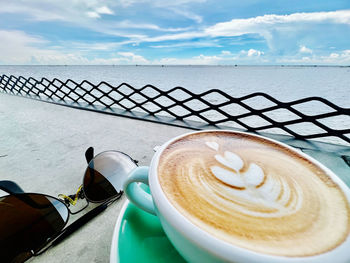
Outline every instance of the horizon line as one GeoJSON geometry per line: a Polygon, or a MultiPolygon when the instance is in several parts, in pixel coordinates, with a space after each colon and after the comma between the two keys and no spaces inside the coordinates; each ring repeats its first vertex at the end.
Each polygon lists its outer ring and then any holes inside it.
{"type": "Polygon", "coordinates": [[[203,66],[203,67],[207,66],[212,67],[267,67],[271,66],[280,67],[350,67],[350,65],[343,65],[321,64],[226,64],[228,65],[222,64],[215,64],[217,65],[209,64],[0,64],[0,66],[130,66],[130,67],[134,66],[147,67],[151,66],[156,67],[167,67],[188,66],[197,67],[203,66]]]}

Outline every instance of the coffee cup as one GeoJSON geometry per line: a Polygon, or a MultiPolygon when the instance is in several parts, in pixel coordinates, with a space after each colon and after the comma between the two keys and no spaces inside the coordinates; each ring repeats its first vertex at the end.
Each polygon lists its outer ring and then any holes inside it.
{"type": "Polygon", "coordinates": [[[124,190],[129,200],[140,208],[159,217],[162,226],[168,238],[183,257],[190,262],[346,262],[350,262],[350,190],[332,171],[311,157],[283,143],[257,135],[233,131],[213,130],[188,133],[172,139],[167,142],[158,149],[153,157],[149,167],[139,167],[132,171],[124,185],[124,190]],[[146,193],[139,183],[149,184],[151,194],[146,193]]]}

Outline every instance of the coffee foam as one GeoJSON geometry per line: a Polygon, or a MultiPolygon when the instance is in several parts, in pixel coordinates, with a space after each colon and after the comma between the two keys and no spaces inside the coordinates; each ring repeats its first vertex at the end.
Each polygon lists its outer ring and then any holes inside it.
{"type": "Polygon", "coordinates": [[[218,238],[244,248],[263,253],[283,256],[298,257],[312,256],[329,251],[341,244],[350,233],[350,208],[343,192],[322,169],[297,153],[271,141],[241,134],[217,131],[218,132],[205,132],[189,135],[170,144],[162,153],[158,167],[158,175],[161,186],[165,194],[174,207],[194,224],[218,238]]]}

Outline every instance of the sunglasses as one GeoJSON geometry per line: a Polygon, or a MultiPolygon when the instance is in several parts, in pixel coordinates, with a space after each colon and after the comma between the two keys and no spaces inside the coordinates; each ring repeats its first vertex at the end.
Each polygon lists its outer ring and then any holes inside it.
{"type": "Polygon", "coordinates": [[[73,232],[105,209],[113,202],[121,197],[122,193],[122,186],[130,171],[137,167],[137,161],[133,159],[125,153],[116,151],[106,151],[94,156],[94,149],[90,147],[85,154],[88,165],[85,171],[82,184],[75,195],[59,195],[62,199],[57,198],[49,195],[37,193],[25,193],[15,182],[9,181],[0,181],[0,189],[10,194],[0,197],[0,262],[23,262],[34,256],[40,255],[50,247],[56,245],[73,232]],[[96,207],[66,227],[70,214],[75,214],[86,208],[91,203],[101,203],[96,207]],[[87,203],[83,208],[76,212],[71,211],[69,206],[76,203],[77,199],[86,199],[87,203]]]}

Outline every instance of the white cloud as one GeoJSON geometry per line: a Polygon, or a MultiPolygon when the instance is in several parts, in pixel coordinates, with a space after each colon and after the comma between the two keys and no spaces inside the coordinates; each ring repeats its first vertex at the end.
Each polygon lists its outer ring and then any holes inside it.
{"type": "MultiPolygon", "coordinates": [[[[156,64],[183,65],[223,65],[246,64],[251,64],[251,57],[247,56],[248,51],[242,52],[237,53],[239,54],[234,54],[229,51],[223,51],[217,55],[207,56],[202,54],[198,56],[196,56],[189,58],[164,58],[160,60],[156,60],[151,63],[156,64]]],[[[254,61],[258,64],[264,62],[268,61],[260,58],[256,58],[258,59],[254,61]]]]}
{"type": "Polygon", "coordinates": [[[160,9],[167,10],[174,14],[181,16],[194,21],[197,23],[201,23],[203,21],[203,17],[195,13],[192,9],[187,6],[190,4],[200,4],[205,2],[208,0],[178,0],[174,1],[154,0],[120,0],[119,2],[123,7],[127,7],[134,8],[131,6],[138,4],[146,4],[154,8],[160,9]]]}
{"type": "Polygon", "coordinates": [[[102,6],[98,8],[97,7],[96,12],[100,14],[104,14],[113,15],[114,13],[111,9],[106,6],[102,6]]]}
{"type": "Polygon", "coordinates": [[[183,42],[171,44],[157,45],[153,45],[149,47],[156,48],[182,48],[180,47],[190,48],[209,47],[221,47],[221,45],[217,43],[209,41],[192,42],[190,41],[184,42],[183,40],[183,42]]]}
{"type": "Polygon", "coordinates": [[[171,12],[172,11],[177,14],[187,18],[196,22],[197,23],[201,23],[203,20],[204,19],[200,16],[191,11],[187,10],[183,8],[179,8],[178,7],[174,8],[171,8],[171,12]]]}
{"type": "Polygon", "coordinates": [[[13,13],[22,14],[35,20],[42,21],[46,21],[59,20],[71,22],[85,20],[85,14],[89,12],[94,12],[99,6],[96,1],[92,1],[88,2],[81,0],[69,1],[65,1],[53,0],[49,1],[33,0],[29,2],[24,0],[10,1],[5,1],[0,1],[1,6],[0,13],[13,13]]]}
{"type": "Polygon", "coordinates": [[[108,59],[102,58],[98,58],[91,60],[89,60],[88,64],[91,65],[136,65],[134,64],[144,65],[149,64],[148,60],[147,62],[136,60],[131,59],[133,58],[127,57],[116,57],[114,58],[106,58],[108,59]]]}
{"type": "Polygon", "coordinates": [[[299,49],[299,52],[302,53],[310,53],[310,55],[313,51],[305,46],[301,45],[299,49]]]}
{"type": "Polygon", "coordinates": [[[247,50],[249,51],[242,50],[240,53],[249,57],[259,57],[265,53],[263,52],[258,50],[252,49],[247,50]]]}
{"type": "MultiPolygon", "coordinates": [[[[100,1],[96,0],[76,0],[72,1],[52,0],[48,1],[36,0],[27,1],[23,0],[10,1],[0,0],[0,13],[20,14],[35,20],[46,21],[59,20],[105,34],[115,36],[127,38],[124,44],[148,42],[179,41],[190,40],[194,38],[210,38],[239,36],[246,34],[258,34],[267,41],[270,51],[280,54],[290,51],[311,54],[310,50],[316,53],[316,48],[311,44],[306,47],[301,45],[302,40],[312,34],[315,27],[319,28],[323,25],[335,24],[350,25],[350,10],[342,10],[327,12],[296,13],[285,15],[277,15],[273,14],[242,19],[234,19],[230,21],[218,23],[206,28],[200,27],[194,23],[188,27],[178,28],[169,28],[146,22],[136,23],[125,20],[118,21],[118,9],[129,7],[134,9],[134,5],[143,4],[173,12],[175,15],[194,20],[198,24],[204,19],[189,8],[189,4],[200,4],[207,0],[181,0],[175,1],[153,0],[123,0],[119,1],[109,0],[100,1]],[[104,20],[104,15],[114,15],[115,20],[104,20]],[[160,36],[159,32],[168,32],[160,36]]],[[[157,48],[172,45],[166,42],[166,45],[156,44],[157,48]]],[[[319,43],[317,34],[313,34],[312,38],[319,43]]],[[[335,44],[330,42],[330,46],[335,44]]]]}
{"type": "Polygon", "coordinates": [[[155,60],[152,64],[159,65],[164,65],[162,64],[171,65],[218,65],[223,59],[219,56],[206,56],[202,54],[201,55],[190,58],[163,58],[159,60],[155,60]]]}
{"type": "Polygon", "coordinates": [[[0,44],[0,64],[27,64],[32,63],[33,59],[36,62],[38,58],[46,57],[51,57],[56,56],[59,60],[59,53],[56,51],[41,49],[40,47],[48,42],[39,37],[27,35],[27,34],[21,31],[10,31],[0,30],[1,39],[0,44]]]}
{"type": "Polygon", "coordinates": [[[137,23],[127,20],[122,20],[124,21],[112,22],[114,21],[109,22],[110,27],[113,28],[135,29],[139,29],[143,30],[144,29],[158,31],[170,32],[174,32],[185,31],[190,29],[190,27],[180,28],[163,28],[158,26],[158,25],[146,23],[137,23]]]}
{"type": "Polygon", "coordinates": [[[329,57],[332,59],[340,58],[338,57],[341,56],[337,53],[331,53],[329,57]]]}
{"type": "Polygon", "coordinates": [[[114,13],[113,11],[106,6],[102,6],[102,7],[95,8],[95,10],[94,11],[90,11],[86,12],[87,16],[91,18],[101,18],[101,14],[113,15],[114,13]]]}
{"type": "Polygon", "coordinates": [[[130,62],[134,64],[135,63],[145,64],[149,63],[149,61],[143,57],[139,55],[135,55],[134,53],[130,52],[118,52],[118,56],[119,55],[123,57],[126,57],[130,59],[130,62]]]}
{"type": "MultiPolygon", "coordinates": [[[[211,56],[200,55],[189,58],[174,58],[169,57],[158,60],[151,61],[151,64],[155,64],[158,65],[162,64],[175,65],[222,65],[245,64],[250,64],[254,56],[256,56],[254,61],[254,63],[261,64],[271,63],[271,61],[267,59],[263,58],[265,56],[258,56],[259,52],[256,50],[249,53],[255,55],[248,56],[249,51],[243,50],[237,54],[233,54],[229,51],[225,52],[222,51],[220,54],[211,56]]],[[[304,56],[297,58],[294,57],[290,58],[280,58],[276,60],[277,63],[282,64],[306,64],[312,65],[316,64],[323,65],[350,65],[350,50],[344,50],[338,53],[332,53],[328,55],[316,56],[317,55],[308,56],[304,56]]],[[[264,53],[260,51],[261,52],[260,55],[264,53]]],[[[276,62],[274,60],[272,63],[276,62]]]]}
{"type": "Polygon", "coordinates": [[[226,56],[227,55],[231,55],[233,54],[229,51],[224,50],[220,52],[222,53],[221,54],[226,56]]]}
{"type": "Polygon", "coordinates": [[[350,10],[338,10],[340,11],[324,12],[296,13],[285,15],[275,15],[275,14],[260,16],[244,19],[236,19],[226,22],[218,23],[205,29],[204,32],[211,37],[227,37],[238,36],[246,34],[258,34],[266,40],[271,52],[282,53],[298,48],[298,41],[310,38],[310,33],[316,45],[319,39],[323,37],[323,34],[319,34],[318,31],[323,33],[325,25],[350,25],[350,10]]]}
{"type": "Polygon", "coordinates": [[[96,43],[92,44],[76,43],[69,44],[64,42],[65,46],[55,46],[51,49],[45,47],[51,43],[39,37],[29,35],[21,31],[10,31],[0,30],[1,41],[0,42],[0,64],[17,64],[24,65],[31,64],[54,65],[94,64],[149,64],[150,62],[145,58],[131,52],[118,52],[119,57],[111,56],[111,58],[105,59],[98,58],[96,59],[88,59],[86,55],[89,55],[92,50],[110,50],[116,47],[119,43],[96,43]],[[73,46],[73,48],[67,50],[67,46],[73,46]],[[84,56],[84,48],[88,51],[84,56]]]}
{"type": "Polygon", "coordinates": [[[107,22],[102,19],[102,15],[113,15],[114,13],[112,8],[115,4],[115,1],[107,0],[101,5],[100,1],[96,0],[91,0],[87,1],[83,0],[66,1],[54,0],[47,1],[37,0],[25,1],[27,0],[20,0],[12,1],[0,0],[0,13],[19,14],[27,20],[41,21],[62,21],[72,25],[90,29],[91,30],[108,34],[111,33],[121,35],[124,33],[112,29],[107,22]]]}
{"type": "Polygon", "coordinates": [[[312,33],[312,39],[317,43],[319,38],[324,35],[319,36],[318,33],[313,33],[314,29],[321,30],[325,25],[339,24],[350,25],[350,10],[338,10],[340,11],[324,12],[302,13],[296,13],[288,15],[267,15],[244,19],[234,19],[228,22],[218,23],[212,26],[202,29],[172,34],[167,34],[153,37],[151,36],[146,36],[137,40],[139,43],[144,42],[153,42],[172,41],[189,40],[195,38],[205,38],[230,37],[239,36],[247,34],[257,34],[264,38],[267,42],[271,52],[283,53],[292,50],[298,51],[302,53],[311,53],[314,51],[309,47],[297,43],[305,38],[309,38],[312,33]]]}
{"type": "Polygon", "coordinates": [[[337,52],[333,52],[327,55],[320,55],[304,56],[300,58],[296,57],[298,58],[292,57],[293,58],[283,57],[276,60],[277,63],[292,64],[309,64],[330,65],[349,65],[350,63],[350,50],[342,50],[344,51],[337,52]]]}
{"type": "Polygon", "coordinates": [[[207,1],[208,0],[179,0],[173,1],[155,0],[119,0],[119,1],[122,5],[126,7],[136,4],[142,3],[146,3],[153,6],[158,7],[166,8],[167,7],[182,6],[193,3],[203,3],[207,1]]]}
{"type": "MultiPolygon", "coordinates": [[[[144,41],[149,42],[153,42],[152,35],[155,31],[172,33],[189,31],[192,27],[178,28],[167,28],[161,27],[155,24],[145,23],[136,23],[125,20],[119,21],[117,16],[114,11],[120,8],[121,3],[113,0],[105,0],[102,5],[100,0],[91,0],[87,1],[83,0],[66,1],[56,0],[45,1],[39,0],[33,0],[29,2],[25,0],[10,1],[0,0],[0,17],[2,13],[18,14],[28,19],[41,22],[44,21],[60,21],[76,26],[89,29],[90,30],[108,35],[126,38],[127,40],[122,42],[125,44],[133,43],[138,44],[144,41]],[[103,15],[114,15],[114,20],[107,20],[103,19],[103,15]],[[148,29],[151,36],[144,34],[148,29]]],[[[194,13],[182,9],[180,2],[185,4],[192,2],[185,0],[167,4],[160,1],[153,2],[148,0],[144,2],[150,5],[150,7],[155,6],[159,8],[164,8],[169,11],[172,7],[180,16],[193,16],[193,19],[200,20],[194,13]]],[[[164,41],[168,38],[184,37],[185,36],[176,34],[173,37],[169,35],[159,36],[159,41],[164,41]]],[[[136,4],[137,1],[130,1],[130,4],[136,4]]],[[[201,0],[193,2],[203,2],[201,0]]],[[[153,41],[158,41],[156,37],[153,41]]]]}
{"type": "MultiPolygon", "coordinates": [[[[102,5],[100,0],[76,0],[72,1],[56,0],[45,1],[41,0],[18,0],[14,1],[0,0],[0,13],[20,14],[28,19],[39,21],[62,21],[72,23],[101,33],[123,36],[123,32],[113,30],[115,22],[118,18],[113,11],[135,4],[145,3],[152,8],[160,8],[184,17],[200,22],[202,18],[193,12],[188,10],[183,6],[189,3],[200,3],[206,0],[193,0],[171,1],[168,3],[165,1],[138,0],[124,1],[104,0],[102,5]],[[115,15],[115,20],[104,21],[100,15],[115,15]]],[[[185,30],[180,28],[161,28],[156,25],[149,26],[146,22],[145,24],[148,29],[163,31],[175,32],[185,30]]],[[[137,23],[131,27],[132,23],[128,23],[125,28],[133,28],[138,29],[137,25],[141,25],[140,29],[146,29],[142,27],[143,23],[137,23]]],[[[117,27],[122,29],[123,21],[117,27]]]]}
{"type": "Polygon", "coordinates": [[[37,21],[55,21],[53,20],[64,21],[65,19],[65,15],[55,11],[53,12],[48,11],[41,7],[37,8],[34,6],[26,5],[23,3],[17,3],[13,1],[2,2],[0,1],[1,8],[0,9],[0,13],[21,14],[27,17],[29,17],[28,16],[37,21]]]}
{"type": "MultiPolygon", "coordinates": [[[[88,43],[82,42],[70,42],[66,41],[68,42],[59,42],[60,46],[56,46],[56,49],[62,49],[62,48],[66,49],[70,49],[83,52],[87,52],[102,51],[113,51],[118,48],[124,44],[124,42],[86,42],[88,43]]],[[[54,49],[54,46],[50,47],[54,49]]]]}
{"type": "Polygon", "coordinates": [[[86,15],[91,18],[100,18],[100,16],[97,12],[89,11],[91,12],[86,12],[86,15]]]}
{"type": "Polygon", "coordinates": [[[228,22],[222,22],[210,27],[205,30],[209,35],[214,36],[235,36],[245,34],[256,33],[266,35],[270,30],[274,30],[279,27],[282,26],[295,23],[318,23],[323,22],[341,24],[346,24],[350,25],[350,10],[338,10],[340,11],[324,12],[296,13],[288,15],[274,15],[276,14],[260,16],[246,19],[234,19],[228,22]]]}
{"type": "Polygon", "coordinates": [[[207,36],[202,32],[182,32],[184,33],[170,34],[153,37],[146,37],[139,40],[139,41],[144,42],[159,42],[164,41],[181,40],[197,38],[203,37],[207,36]]]}
{"type": "MultiPolygon", "coordinates": [[[[20,31],[10,31],[0,30],[0,34],[2,38],[0,45],[0,64],[40,64],[47,65],[58,64],[62,65],[81,64],[92,64],[96,65],[105,64],[129,64],[133,65],[138,64],[147,64],[194,65],[209,65],[242,64],[249,64],[253,61],[258,64],[268,63],[267,59],[263,51],[253,49],[245,50],[235,53],[227,50],[223,50],[217,54],[209,56],[204,54],[187,58],[178,58],[168,57],[157,60],[151,60],[141,55],[134,52],[115,52],[114,50],[119,47],[117,43],[81,43],[73,42],[69,44],[68,42],[61,46],[56,46],[50,49],[44,47],[51,44],[40,37],[29,35],[20,31]],[[88,58],[95,50],[105,52],[107,58],[88,58]]],[[[300,64],[322,64],[333,65],[350,64],[350,49],[318,56],[313,53],[300,53],[300,58],[292,57],[284,57],[276,61],[277,63],[300,64]]]]}
{"type": "Polygon", "coordinates": [[[334,63],[338,63],[345,64],[345,63],[349,64],[350,62],[350,50],[344,50],[338,53],[332,53],[327,57],[328,56],[323,56],[322,58],[324,62],[334,63]]]}
{"type": "Polygon", "coordinates": [[[263,53],[264,55],[264,52],[253,49],[249,49],[247,54],[249,58],[250,57],[256,56],[258,57],[262,55],[263,53]]]}

